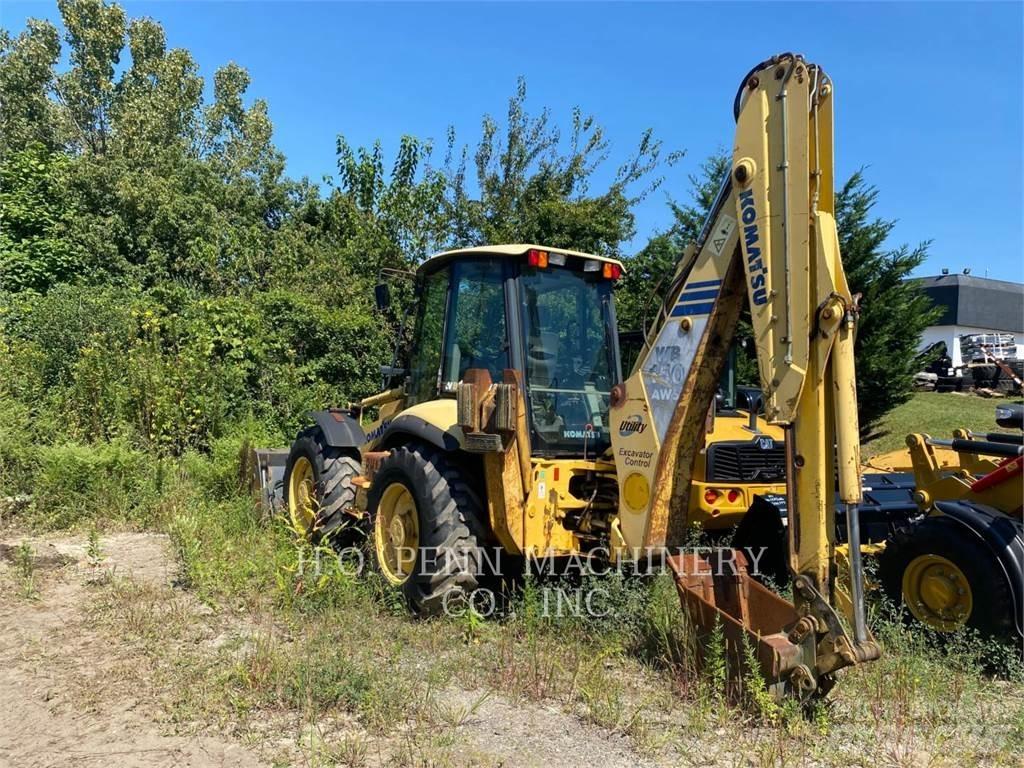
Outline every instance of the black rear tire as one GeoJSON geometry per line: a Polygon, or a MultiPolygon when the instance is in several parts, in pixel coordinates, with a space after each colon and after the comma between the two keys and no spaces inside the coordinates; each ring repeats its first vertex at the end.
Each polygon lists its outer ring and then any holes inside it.
{"type": "Polygon", "coordinates": [[[1001,370],[995,364],[987,364],[985,365],[976,365],[970,369],[973,383],[976,388],[996,388],[1001,370]]]}
{"type": "Polygon", "coordinates": [[[485,541],[484,517],[486,513],[481,499],[470,483],[468,473],[452,456],[432,447],[412,444],[395,448],[382,462],[373,479],[368,500],[370,519],[375,521],[371,554],[379,569],[387,573],[381,562],[386,533],[378,510],[390,486],[400,484],[411,493],[418,518],[418,545],[414,564],[404,581],[398,583],[393,574],[388,581],[399,588],[408,607],[416,616],[427,617],[442,614],[449,607],[464,603],[478,587],[483,573],[483,557],[479,548],[485,541]]]}
{"type": "Polygon", "coordinates": [[[338,549],[354,545],[365,538],[367,527],[366,522],[349,513],[355,503],[356,489],[352,481],[363,472],[358,458],[343,450],[328,446],[320,426],[313,426],[302,430],[292,444],[286,464],[284,479],[284,499],[286,511],[291,509],[291,478],[297,464],[304,460],[311,465],[314,485],[313,524],[306,532],[312,542],[327,542],[338,549]]]}
{"type": "MultiPolygon", "coordinates": [[[[1014,608],[1012,594],[1004,572],[986,545],[954,520],[930,515],[891,535],[879,560],[880,577],[886,593],[898,605],[906,607],[914,618],[904,591],[904,575],[911,564],[928,555],[938,556],[952,562],[965,578],[971,595],[971,611],[962,624],[986,637],[1012,638],[1014,630],[1014,608]]],[[[938,631],[945,631],[936,625],[924,622],[938,631]]]]}

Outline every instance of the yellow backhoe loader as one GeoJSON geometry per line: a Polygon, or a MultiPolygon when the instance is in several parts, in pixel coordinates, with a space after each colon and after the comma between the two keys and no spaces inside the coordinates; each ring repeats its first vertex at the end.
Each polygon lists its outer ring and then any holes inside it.
{"type": "MultiPolygon", "coordinates": [[[[487,573],[489,547],[513,555],[589,555],[623,561],[667,551],[684,604],[704,632],[720,623],[730,643],[752,642],[773,692],[807,697],[827,691],[838,669],[878,657],[879,649],[866,628],[857,513],[861,490],[853,346],[858,310],[843,273],[834,221],[832,82],[821,68],[789,53],[758,64],[744,79],[735,100],[736,129],[732,172],[719,194],[700,240],[684,253],[634,371],[622,380],[612,290],[624,267],[615,259],[537,244],[485,246],[441,253],[422,264],[415,275],[418,298],[413,340],[403,367],[390,369],[391,388],[350,408],[318,412],[290,449],[285,474],[286,503],[295,523],[314,534],[339,533],[347,524],[369,528],[376,565],[417,614],[437,613],[455,595],[470,593],[487,573]],[[788,566],[793,580],[793,602],[789,603],[750,577],[749,552],[724,549],[709,557],[677,550],[688,533],[695,472],[706,444],[709,412],[745,300],[750,307],[769,435],[752,433],[740,449],[782,451],[786,478],[788,566]],[[849,593],[836,578],[835,541],[837,504],[846,523],[850,565],[849,593]]],[[[747,520],[759,509],[770,529],[782,527],[775,506],[754,503],[747,520]]],[[[740,484],[725,484],[723,493],[746,494],[740,484]]]]}

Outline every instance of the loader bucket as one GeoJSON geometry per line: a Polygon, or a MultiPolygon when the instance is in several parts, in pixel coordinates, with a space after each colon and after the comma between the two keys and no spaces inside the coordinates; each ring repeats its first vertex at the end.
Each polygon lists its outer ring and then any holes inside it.
{"type": "Polygon", "coordinates": [[[742,550],[719,550],[706,555],[688,552],[671,556],[668,562],[673,571],[683,607],[704,639],[719,625],[725,640],[726,657],[732,672],[738,672],[742,667],[747,643],[754,649],[762,677],[773,696],[778,700],[793,696],[805,701],[814,695],[824,695],[832,685],[831,670],[822,670],[817,659],[817,625],[812,617],[801,617],[793,605],[758,582],[749,573],[747,560],[742,550]]]}
{"type": "Polygon", "coordinates": [[[288,449],[255,448],[246,442],[242,447],[240,457],[240,486],[248,489],[257,500],[264,515],[269,516],[281,511],[284,504],[284,481],[285,467],[289,453],[288,449]]]}

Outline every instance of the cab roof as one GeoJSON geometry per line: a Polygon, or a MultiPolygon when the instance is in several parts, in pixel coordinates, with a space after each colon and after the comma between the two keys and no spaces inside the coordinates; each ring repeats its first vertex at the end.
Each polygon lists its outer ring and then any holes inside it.
{"type": "Polygon", "coordinates": [[[501,245],[483,245],[446,251],[431,256],[418,267],[417,274],[432,272],[451,260],[458,258],[477,256],[504,257],[524,257],[530,249],[534,249],[607,263],[617,264],[621,268],[623,263],[618,259],[561,248],[556,248],[535,244],[505,244],[501,245]]]}

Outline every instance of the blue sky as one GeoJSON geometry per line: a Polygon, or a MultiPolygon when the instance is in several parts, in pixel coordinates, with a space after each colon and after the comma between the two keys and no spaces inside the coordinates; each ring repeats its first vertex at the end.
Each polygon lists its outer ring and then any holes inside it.
{"type": "MultiPolygon", "coordinates": [[[[638,207],[636,248],[671,222],[666,197],[686,198],[688,174],[716,147],[732,146],[731,102],[739,80],[751,65],[774,53],[792,49],[823,65],[836,83],[837,172],[840,180],[864,165],[869,180],[880,188],[878,214],[899,220],[892,244],[932,239],[931,255],[919,274],[936,274],[944,267],[1004,279],[1024,281],[1022,230],[1024,155],[1023,5],[1019,3],[659,4],[421,3],[413,4],[128,2],[129,16],[152,16],[165,26],[169,45],[191,49],[208,81],[216,67],[232,59],[248,69],[252,77],[251,96],[268,99],[277,144],[287,156],[289,174],[317,179],[334,170],[334,138],[342,132],[354,146],[382,139],[390,161],[399,136],[406,133],[443,142],[448,124],[455,126],[462,141],[475,142],[485,111],[501,118],[519,75],[526,76],[531,111],[549,107],[556,121],[566,126],[574,104],[597,116],[612,143],[608,176],[649,126],[669,149],[687,150],[683,162],[664,170],[666,184],[638,207]]],[[[0,25],[19,32],[28,16],[57,19],[56,4],[12,2],[0,2],[0,25]]]]}

